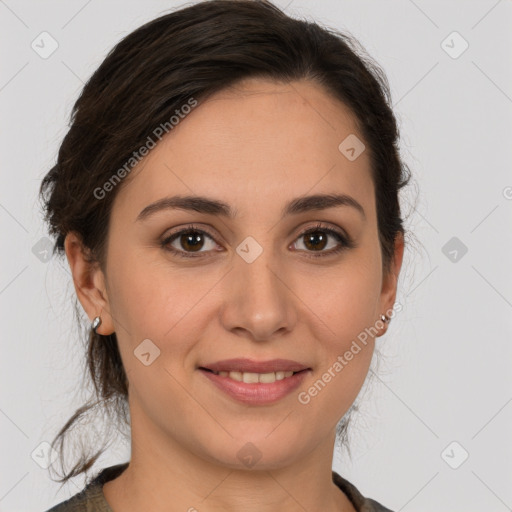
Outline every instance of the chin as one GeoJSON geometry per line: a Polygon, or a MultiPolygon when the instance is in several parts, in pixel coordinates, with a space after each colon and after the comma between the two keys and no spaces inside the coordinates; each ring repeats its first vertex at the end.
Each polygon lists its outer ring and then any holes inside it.
{"type": "Polygon", "coordinates": [[[205,458],[211,462],[231,469],[242,470],[273,470],[285,467],[293,463],[298,458],[297,447],[301,442],[283,431],[279,434],[275,433],[269,436],[267,432],[272,430],[265,429],[265,433],[260,432],[254,436],[246,432],[241,435],[236,436],[219,446],[210,440],[207,446],[208,453],[205,458]]]}

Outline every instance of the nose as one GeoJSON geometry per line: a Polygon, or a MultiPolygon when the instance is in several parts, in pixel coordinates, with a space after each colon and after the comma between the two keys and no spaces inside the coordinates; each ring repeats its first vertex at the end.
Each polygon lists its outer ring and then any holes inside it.
{"type": "Polygon", "coordinates": [[[223,307],[221,313],[221,321],[225,329],[240,336],[244,336],[255,341],[264,341],[276,338],[292,331],[297,320],[297,303],[298,299],[293,292],[293,279],[274,259],[270,250],[264,251],[250,264],[236,253],[233,263],[234,267],[227,278],[223,291],[224,295],[223,307]]]}

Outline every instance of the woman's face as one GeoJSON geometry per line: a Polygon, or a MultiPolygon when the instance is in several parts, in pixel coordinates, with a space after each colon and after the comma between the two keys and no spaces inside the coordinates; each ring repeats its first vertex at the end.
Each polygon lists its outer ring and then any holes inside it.
{"type": "MultiPolygon", "coordinates": [[[[396,277],[383,275],[373,186],[368,152],[353,144],[360,138],[349,110],[314,84],[306,81],[281,84],[255,78],[221,92],[191,110],[131,172],[114,201],[109,228],[105,274],[97,270],[95,283],[105,284],[100,333],[116,332],[128,381],[133,438],[149,450],[153,444],[178,447],[209,461],[239,468],[250,459],[267,468],[290,464],[322,446],[332,448],[336,424],[354,401],[367,375],[375,340],[367,329],[381,326],[380,315],[391,310],[396,294],[396,277]],[[214,368],[213,363],[235,358],[261,362],[278,359],[295,361],[305,371],[272,383],[240,383],[238,374],[214,376],[204,368],[214,368]],[[181,207],[144,210],[153,203],[177,196],[196,196],[227,205],[231,215],[219,214],[220,208],[197,201],[181,207]],[[304,201],[308,196],[348,196],[344,202],[304,201]],[[193,225],[195,232],[163,241],[193,225]],[[231,385],[225,388],[220,379],[230,379],[231,385]]],[[[100,308],[82,300],[91,318],[100,313],[100,308]]],[[[275,367],[262,365],[260,373],[286,370],[279,361],[275,367]]],[[[395,268],[398,275],[402,254],[399,246],[395,268]]],[[[237,364],[219,366],[226,371],[237,364]]],[[[283,375],[262,377],[270,381],[283,375]]]]}

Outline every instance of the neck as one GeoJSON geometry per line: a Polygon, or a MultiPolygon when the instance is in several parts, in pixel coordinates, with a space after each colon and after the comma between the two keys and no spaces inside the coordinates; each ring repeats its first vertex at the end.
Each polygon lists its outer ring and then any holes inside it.
{"type": "Polygon", "coordinates": [[[207,460],[186,449],[166,433],[132,415],[132,452],[129,466],[120,476],[104,485],[103,490],[106,499],[113,509],[128,512],[139,510],[151,510],[157,512],[187,511],[192,512],[232,512],[242,510],[249,512],[295,512],[299,510],[322,510],[328,512],[355,512],[355,509],[343,492],[332,482],[332,458],[335,436],[334,430],[327,440],[301,459],[295,459],[290,465],[261,469],[241,469],[220,464],[214,460],[207,460]]]}

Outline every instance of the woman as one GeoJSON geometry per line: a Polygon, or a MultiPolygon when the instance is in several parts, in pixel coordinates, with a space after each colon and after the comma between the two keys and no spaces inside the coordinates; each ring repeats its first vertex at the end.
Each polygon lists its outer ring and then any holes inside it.
{"type": "MultiPolygon", "coordinates": [[[[377,338],[384,334],[392,315],[405,242],[398,193],[408,180],[408,168],[399,160],[397,125],[390,107],[387,81],[379,67],[356,53],[354,41],[312,23],[290,18],[270,3],[250,0],[215,0],[186,7],[145,24],[118,43],[91,78],[73,108],[72,123],[60,149],[57,161],[40,186],[51,234],[56,237],[55,250],[67,257],[79,301],[91,321],[88,365],[100,404],[130,426],[131,458],[127,463],[101,469],[79,494],[51,509],[55,512],[87,510],[122,511],[387,511],[378,501],[363,497],[356,487],[331,469],[335,441],[345,440],[352,406],[367,376],[377,338]]],[[[72,426],[95,407],[92,400],[72,417],[53,441],[61,445],[72,426]]],[[[89,470],[102,449],[76,463],[60,482],[89,470]]]]}

